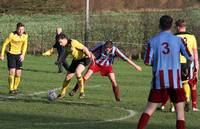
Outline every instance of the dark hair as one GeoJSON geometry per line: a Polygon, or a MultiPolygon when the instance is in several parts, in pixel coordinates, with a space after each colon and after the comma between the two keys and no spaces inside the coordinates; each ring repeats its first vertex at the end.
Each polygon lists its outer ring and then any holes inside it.
{"type": "Polygon", "coordinates": [[[58,38],[58,40],[63,39],[68,39],[66,35],[62,33],[61,33],[58,38]]]}
{"type": "Polygon", "coordinates": [[[107,48],[111,48],[113,45],[113,43],[111,39],[107,40],[106,39],[105,45],[107,48]]]}
{"type": "Polygon", "coordinates": [[[182,27],[186,26],[186,22],[182,19],[180,19],[176,21],[175,24],[177,27],[182,27]]]}
{"type": "Polygon", "coordinates": [[[172,27],[173,19],[172,17],[167,15],[163,15],[160,19],[159,26],[161,30],[167,30],[171,28],[172,27]]]}
{"type": "Polygon", "coordinates": [[[24,24],[20,22],[21,23],[17,23],[16,27],[17,29],[21,27],[25,27],[25,25],[24,24]]]}

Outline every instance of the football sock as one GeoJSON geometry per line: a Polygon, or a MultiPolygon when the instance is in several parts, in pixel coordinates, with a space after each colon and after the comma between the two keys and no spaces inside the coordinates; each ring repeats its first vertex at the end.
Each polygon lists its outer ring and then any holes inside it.
{"type": "Polygon", "coordinates": [[[18,86],[19,86],[20,80],[21,77],[19,76],[15,76],[14,81],[14,90],[17,90],[18,86]]]}
{"type": "Polygon", "coordinates": [[[14,75],[9,75],[8,77],[9,89],[10,91],[14,90],[14,75]]]}
{"type": "Polygon", "coordinates": [[[184,81],[183,86],[186,96],[186,101],[189,102],[190,102],[190,87],[188,83],[189,82],[185,82],[184,81]]]}
{"type": "Polygon", "coordinates": [[[119,87],[117,86],[112,86],[115,97],[116,101],[120,101],[120,94],[119,87]]]}
{"type": "Polygon", "coordinates": [[[150,117],[150,115],[146,113],[143,113],[141,117],[140,118],[137,129],[144,129],[146,126],[150,117]]]}
{"type": "Polygon", "coordinates": [[[191,94],[192,102],[192,106],[193,108],[197,108],[197,91],[195,90],[191,90],[191,94]]]}
{"type": "Polygon", "coordinates": [[[80,86],[80,93],[84,93],[84,81],[83,77],[77,77],[78,81],[78,85],[80,86]]]}
{"type": "Polygon", "coordinates": [[[183,120],[177,120],[176,125],[176,129],[185,129],[185,121],[183,120]]]}
{"type": "Polygon", "coordinates": [[[66,93],[67,88],[69,87],[69,82],[70,84],[71,80],[64,80],[63,85],[61,92],[61,95],[65,95],[66,93]]]}

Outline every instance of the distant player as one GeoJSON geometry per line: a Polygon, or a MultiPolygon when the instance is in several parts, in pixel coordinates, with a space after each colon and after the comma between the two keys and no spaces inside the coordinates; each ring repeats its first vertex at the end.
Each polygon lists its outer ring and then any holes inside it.
{"type": "MultiPolygon", "coordinates": [[[[137,65],[132,61],[125,56],[116,46],[114,46],[112,41],[110,40],[109,40],[104,43],[105,44],[100,44],[96,46],[91,50],[94,55],[95,55],[96,59],[94,63],[90,65],[90,66],[87,72],[84,77],[84,81],[88,80],[93,73],[100,72],[102,76],[107,76],[110,80],[112,84],[112,86],[116,101],[120,101],[120,98],[119,87],[117,83],[115,78],[115,74],[112,67],[114,60],[115,57],[119,57],[125,61],[133,66],[137,71],[141,71],[142,69],[141,67],[137,65]]],[[[77,83],[75,87],[71,92],[70,95],[73,96],[74,96],[77,91],[79,87],[77,83]]],[[[80,94],[80,98],[84,98],[85,94],[80,94]]]]}
{"type": "Polygon", "coordinates": [[[50,56],[54,51],[54,49],[57,49],[58,57],[57,56],[57,61],[55,63],[58,67],[58,73],[64,72],[63,71],[63,66],[66,71],[68,70],[68,65],[66,61],[66,59],[67,55],[65,50],[64,47],[62,47],[58,41],[58,37],[59,37],[61,33],[62,35],[62,28],[59,27],[57,28],[56,29],[55,44],[54,43],[53,47],[42,54],[44,56],[50,56]]]}
{"type": "Polygon", "coordinates": [[[187,45],[188,49],[194,58],[194,62],[193,60],[192,64],[189,64],[184,56],[181,55],[180,60],[181,61],[182,73],[183,85],[186,95],[186,110],[189,110],[190,94],[190,90],[191,90],[192,108],[193,111],[200,111],[198,108],[197,110],[197,81],[193,84],[189,83],[189,84],[187,83],[192,81],[189,81],[193,79],[193,78],[197,80],[198,73],[199,68],[198,53],[197,47],[197,43],[196,39],[194,35],[187,32],[186,29],[186,23],[184,20],[180,19],[181,20],[176,21],[177,31],[176,35],[182,38],[183,38],[187,45]],[[190,84],[192,85],[189,85],[190,84]]]}
{"type": "Polygon", "coordinates": [[[181,53],[190,61],[192,61],[192,57],[188,50],[186,45],[180,37],[175,36],[171,33],[171,29],[173,21],[173,20],[170,16],[166,15],[165,15],[160,18],[160,22],[159,27],[160,25],[161,32],[159,33],[149,40],[148,45],[145,56],[144,63],[152,66],[152,70],[153,76],[151,85],[151,89],[148,100],[148,104],[139,121],[137,129],[143,129],[145,128],[147,124],[149,119],[156,109],[159,104],[160,103],[169,96],[172,102],[175,103],[176,113],[176,128],[179,129],[185,129],[185,122],[184,109],[185,95],[184,90],[182,87],[181,74],[180,53],[181,53]]]}
{"type": "Polygon", "coordinates": [[[72,78],[73,78],[74,75],[76,75],[79,85],[81,85],[82,88],[84,84],[83,81],[82,72],[84,71],[86,66],[90,63],[90,60],[94,60],[92,55],[88,49],[82,44],[76,40],[72,39],[68,39],[65,34],[61,34],[58,38],[58,40],[61,46],[65,47],[67,54],[71,54],[73,58],[73,59],[70,66],[69,65],[68,74],[67,72],[66,77],[63,83],[63,86],[61,92],[58,96],[58,98],[63,98],[65,95],[67,88],[68,88],[72,78]]]}
{"type": "Polygon", "coordinates": [[[17,23],[16,27],[16,31],[10,33],[8,37],[4,40],[1,53],[0,60],[4,61],[5,52],[6,51],[7,56],[7,62],[9,74],[8,78],[9,86],[9,93],[12,95],[14,95],[18,93],[18,88],[20,81],[21,75],[22,63],[24,60],[27,49],[28,35],[25,31],[25,27],[24,24],[20,23],[17,23]],[[6,50],[6,47],[9,46],[9,48],[7,51],[6,50]]]}

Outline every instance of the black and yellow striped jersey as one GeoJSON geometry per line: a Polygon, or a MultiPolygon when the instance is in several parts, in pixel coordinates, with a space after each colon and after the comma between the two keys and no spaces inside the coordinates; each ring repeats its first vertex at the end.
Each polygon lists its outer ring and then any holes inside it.
{"type": "MultiPolygon", "coordinates": [[[[196,39],[194,35],[187,32],[179,32],[181,33],[176,33],[175,35],[180,37],[184,39],[184,40],[187,45],[189,51],[193,56],[193,49],[197,49],[197,43],[196,39]]],[[[187,60],[186,59],[184,56],[180,55],[180,62],[182,63],[186,63],[187,60]]]]}
{"type": "Polygon", "coordinates": [[[8,52],[12,54],[20,54],[25,55],[25,54],[27,50],[28,35],[25,33],[21,35],[18,35],[16,31],[15,32],[11,32],[8,37],[4,40],[1,53],[1,56],[4,56],[5,55],[5,51],[8,44],[9,45],[9,49],[8,52]]]}

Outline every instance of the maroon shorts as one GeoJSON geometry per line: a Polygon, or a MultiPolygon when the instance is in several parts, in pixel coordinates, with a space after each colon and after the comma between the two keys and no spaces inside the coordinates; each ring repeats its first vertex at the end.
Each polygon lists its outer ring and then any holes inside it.
{"type": "Polygon", "coordinates": [[[167,100],[168,98],[169,97],[172,102],[175,103],[184,102],[186,100],[185,93],[183,88],[179,88],[181,89],[163,89],[159,90],[155,89],[151,89],[148,100],[150,102],[157,103],[161,103],[167,100]]]}
{"type": "Polygon", "coordinates": [[[102,66],[95,64],[96,65],[92,64],[89,66],[89,69],[93,71],[93,73],[100,72],[102,76],[106,76],[110,73],[113,73],[113,69],[112,66],[102,66]]]}

